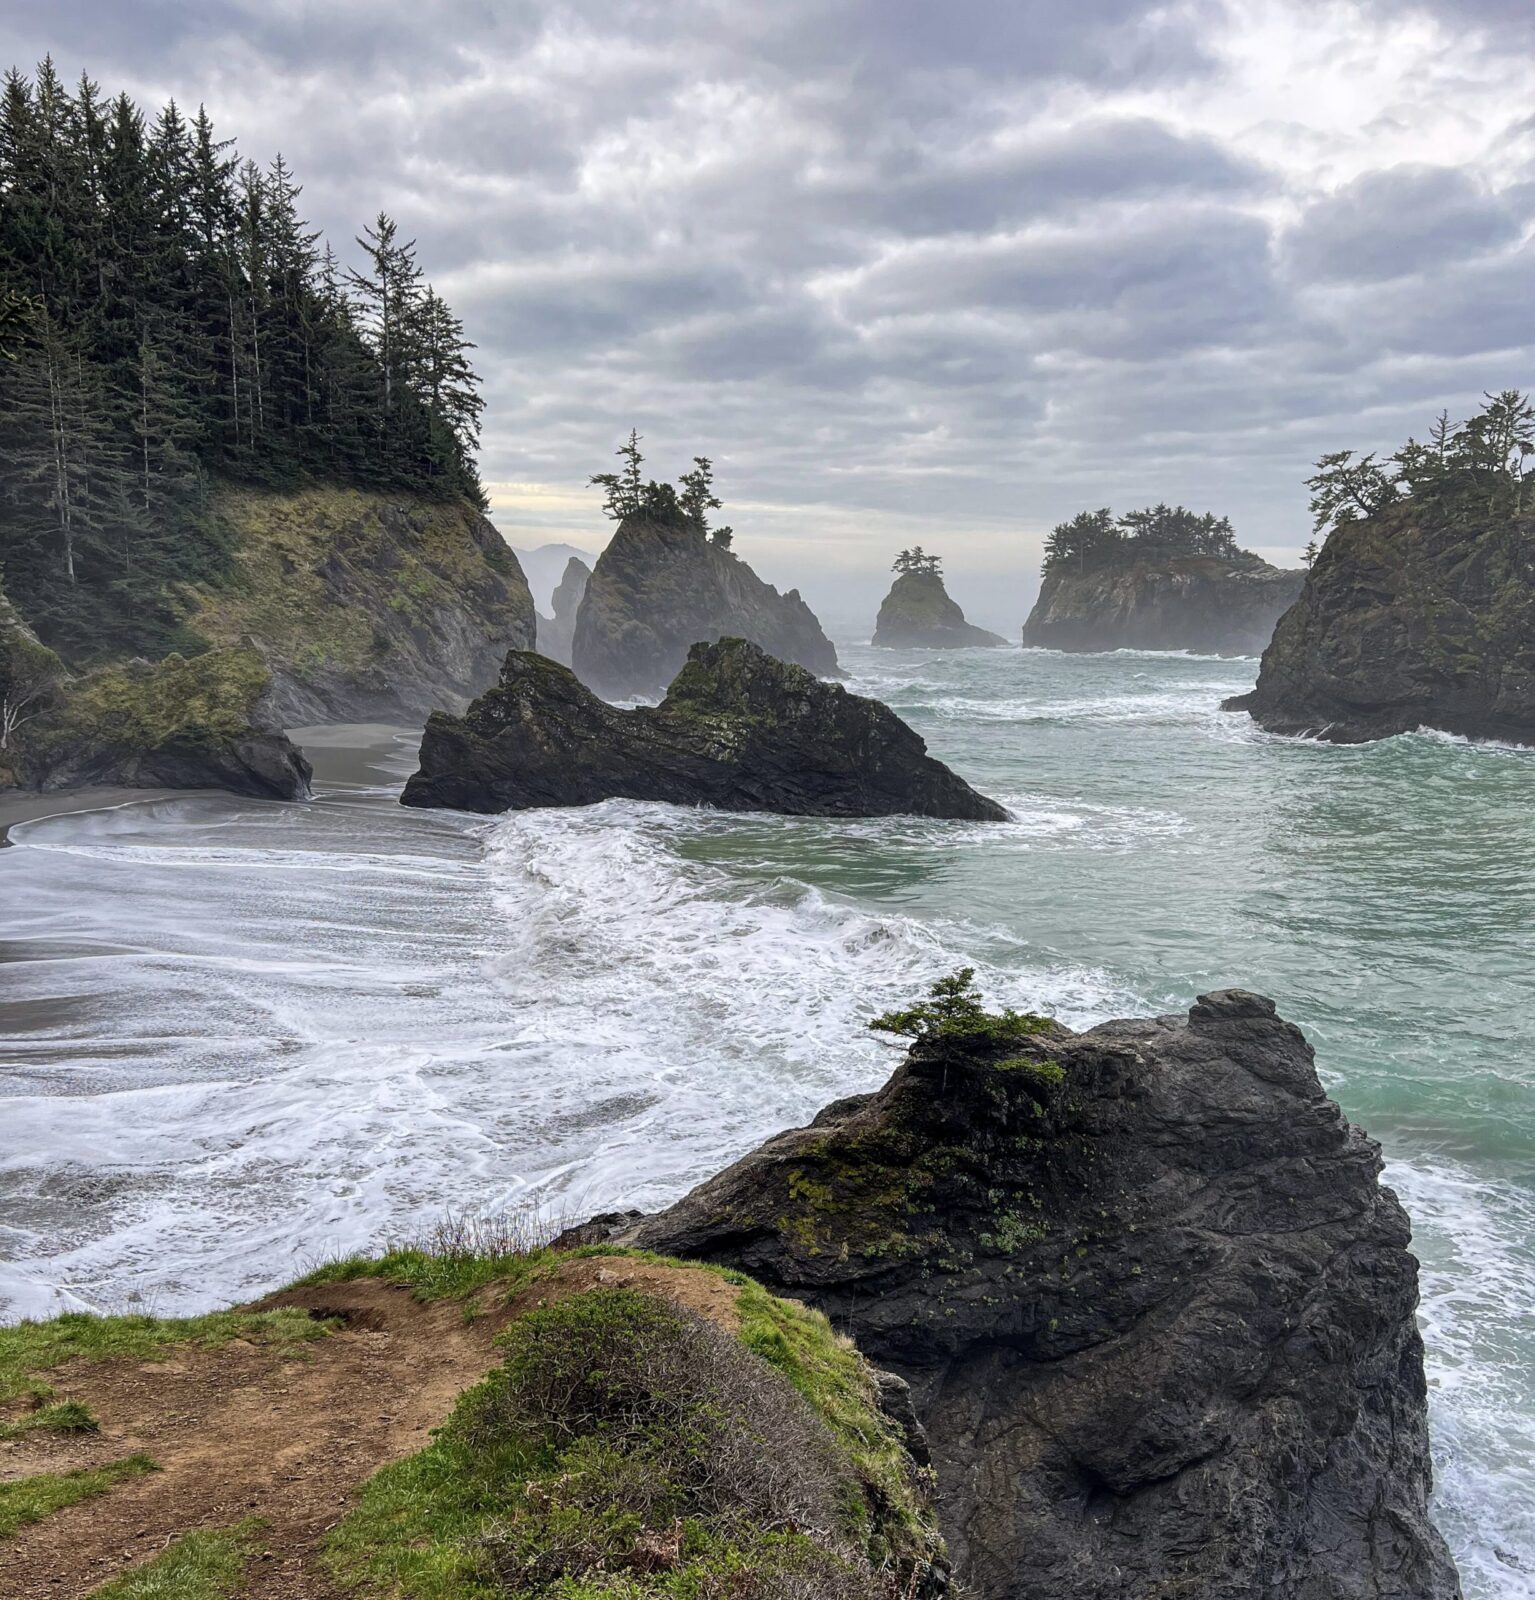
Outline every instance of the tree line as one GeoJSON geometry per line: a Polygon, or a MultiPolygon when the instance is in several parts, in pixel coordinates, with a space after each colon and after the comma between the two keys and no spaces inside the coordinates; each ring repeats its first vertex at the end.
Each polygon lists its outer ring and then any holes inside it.
{"type": "Polygon", "coordinates": [[[1109,507],[1082,512],[1068,522],[1058,524],[1045,541],[1044,572],[1069,568],[1079,571],[1112,564],[1142,553],[1176,553],[1231,557],[1240,554],[1229,518],[1191,512],[1181,505],[1174,507],[1162,503],[1116,516],[1109,507]]]}
{"type": "Polygon", "coordinates": [[[627,440],[615,450],[623,464],[619,471],[592,475],[588,483],[604,490],[603,514],[618,522],[632,517],[685,528],[719,548],[729,551],[733,538],[732,527],[710,525],[709,512],[722,509],[723,503],[714,490],[712,461],[706,457],[694,457],[692,471],[682,474],[675,484],[644,477],[645,458],[639,447],[642,438],[633,428],[627,440]]]}
{"type": "Polygon", "coordinates": [[[262,168],[217,136],[205,109],[189,119],[173,101],[149,119],[126,94],[108,99],[87,76],[70,92],[46,59],[31,77],[13,68],[0,89],[0,540],[6,589],[41,636],[73,658],[196,647],[176,623],[175,585],[218,575],[229,555],[208,506],[209,481],[218,476],[278,485],[313,477],[483,500],[473,458],[482,403],[461,322],[425,280],[413,246],[382,213],[358,240],[360,269],[347,269],[300,213],[301,188],[280,154],[262,168]]]}
{"type": "MultiPolygon", "coordinates": [[[[1427,443],[1412,438],[1389,458],[1381,461],[1373,452],[1357,457],[1350,449],[1322,455],[1308,484],[1315,533],[1325,537],[1340,526],[1373,518],[1398,502],[1410,499],[1455,522],[1522,515],[1527,462],[1535,455],[1535,405],[1519,390],[1485,393],[1486,407],[1458,425],[1443,411],[1432,426],[1427,443]]],[[[1316,540],[1309,549],[1314,558],[1316,540]]]]}

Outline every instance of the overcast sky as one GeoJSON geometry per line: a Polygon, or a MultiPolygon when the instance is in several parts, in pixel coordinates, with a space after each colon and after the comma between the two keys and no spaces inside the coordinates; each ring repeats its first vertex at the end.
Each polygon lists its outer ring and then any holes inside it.
{"type": "Polygon", "coordinates": [[[980,620],[1015,628],[1033,592],[1043,533],[1081,507],[1165,499],[1231,514],[1243,544],[1289,560],[1309,537],[1303,480],[1320,450],[1389,446],[1490,389],[1535,383],[1535,0],[615,0],[565,5],[529,0],[0,0],[11,59],[24,66],[51,50],[61,69],[151,101],[205,102],[220,131],[263,162],[280,148],[304,183],[307,212],[340,247],[381,207],[419,240],[422,263],[477,340],[488,403],[482,467],[501,528],[520,546],[558,539],[596,549],[605,531],[585,481],[633,423],[659,476],[676,476],[695,452],[713,456],[741,554],[839,619],[873,609],[893,550],[916,539],[946,555],[953,590],[980,620]]]}

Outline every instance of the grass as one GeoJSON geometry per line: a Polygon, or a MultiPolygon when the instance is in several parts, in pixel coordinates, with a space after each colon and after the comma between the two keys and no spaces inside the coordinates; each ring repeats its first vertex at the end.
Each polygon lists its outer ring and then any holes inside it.
{"type": "Polygon", "coordinates": [[[130,1572],[91,1591],[90,1600],[225,1600],[243,1588],[247,1565],[259,1548],[260,1519],[249,1519],[230,1528],[193,1532],[183,1536],[159,1555],[130,1572]]]}
{"type": "Polygon", "coordinates": [[[40,1521],[58,1511],[105,1493],[122,1481],[156,1470],[156,1464],[146,1455],[135,1455],[99,1468],[40,1474],[0,1484],[0,1538],[10,1538],[21,1528],[40,1521]]]}
{"type": "Polygon", "coordinates": [[[286,1308],[265,1312],[222,1311],[188,1319],[166,1319],[139,1315],[107,1317],[86,1313],[66,1313],[44,1322],[28,1321],[0,1329],[0,1403],[25,1395],[47,1395],[46,1386],[39,1385],[34,1376],[73,1360],[104,1361],[119,1358],[152,1360],[164,1358],[176,1346],[215,1348],[237,1338],[263,1344],[299,1345],[324,1336],[330,1329],[300,1309],[286,1308]]]}
{"type": "Polygon", "coordinates": [[[14,1422],[0,1423],[0,1440],[16,1439],[28,1433],[45,1431],[63,1434],[82,1434],[99,1432],[99,1422],[86,1404],[78,1401],[64,1401],[43,1405],[14,1422]]]}
{"type": "Polygon", "coordinates": [[[686,1600],[726,1593],[744,1600],[811,1593],[825,1600],[890,1600],[936,1550],[936,1540],[894,1429],[876,1412],[868,1369],[816,1312],[779,1302],[749,1279],[729,1272],[743,1322],[736,1336],[650,1295],[619,1288],[593,1288],[528,1311],[502,1335],[506,1363],[464,1396],[429,1448],[376,1473],[329,1541],[328,1563],[341,1583],[360,1592],[420,1600],[485,1600],[510,1594],[577,1600],[686,1600]]]}

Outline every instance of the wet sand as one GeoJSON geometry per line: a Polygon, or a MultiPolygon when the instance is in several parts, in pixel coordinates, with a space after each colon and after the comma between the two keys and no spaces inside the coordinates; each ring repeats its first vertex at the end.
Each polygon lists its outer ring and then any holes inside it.
{"type": "MultiPolygon", "coordinates": [[[[413,768],[421,730],[402,726],[372,723],[321,725],[286,730],[313,765],[315,787],[358,785],[372,787],[402,780],[413,768]]],[[[9,830],[18,824],[39,819],[114,808],[172,798],[223,792],[216,790],[176,790],[104,786],[44,793],[21,791],[0,794],[0,849],[9,844],[9,830]]]]}

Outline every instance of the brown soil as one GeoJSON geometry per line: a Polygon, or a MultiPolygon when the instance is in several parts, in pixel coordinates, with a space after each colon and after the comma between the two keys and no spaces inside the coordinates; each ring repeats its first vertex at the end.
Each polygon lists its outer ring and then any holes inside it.
{"type": "Polygon", "coordinates": [[[383,1464],[422,1448],[462,1392],[496,1364],[495,1336],[511,1318],[535,1307],[596,1287],[627,1287],[666,1298],[734,1331],[737,1290],[713,1273],[596,1257],[569,1261],[501,1306],[487,1290],[479,1316],[466,1323],[462,1302],[423,1303],[377,1279],[281,1292],[259,1303],[261,1309],[290,1304],[343,1320],[341,1329],[288,1355],[240,1340],[213,1350],[176,1349],[167,1361],[74,1364],[48,1372],[58,1399],[84,1400],[103,1424],[99,1435],[65,1438],[34,1433],[0,1449],[0,1480],[98,1465],[142,1451],[162,1468],[0,1540],[0,1600],[80,1600],[98,1586],[147,1560],[189,1530],[225,1528],[253,1516],[264,1523],[245,1594],[249,1600],[341,1600],[317,1560],[324,1536],[350,1509],[357,1486],[383,1464]]]}
{"type": "Polygon", "coordinates": [[[73,1600],[154,1555],[188,1530],[222,1528],[254,1516],[265,1522],[247,1593],[255,1600],[331,1600],[336,1594],[315,1562],[322,1537],[349,1509],[355,1487],[383,1463],[422,1448],[460,1394],[495,1364],[493,1337],[507,1317],[490,1313],[466,1324],[461,1303],[424,1304],[375,1279],[274,1295],[261,1306],[295,1305],[344,1318],[346,1326],[288,1356],[241,1341],[212,1350],[179,1349],[165,1362],[116,1361],[59,1368],[47,1376],[60,1399],[83,1399],[102,1422],[101,1434],[73,1440],[30,1435],[0,1453],[0,1477],[97,1465],[144,1451],[163,1469],[62,1511],[0,1543],[0,1598],[73,1600]]]}

